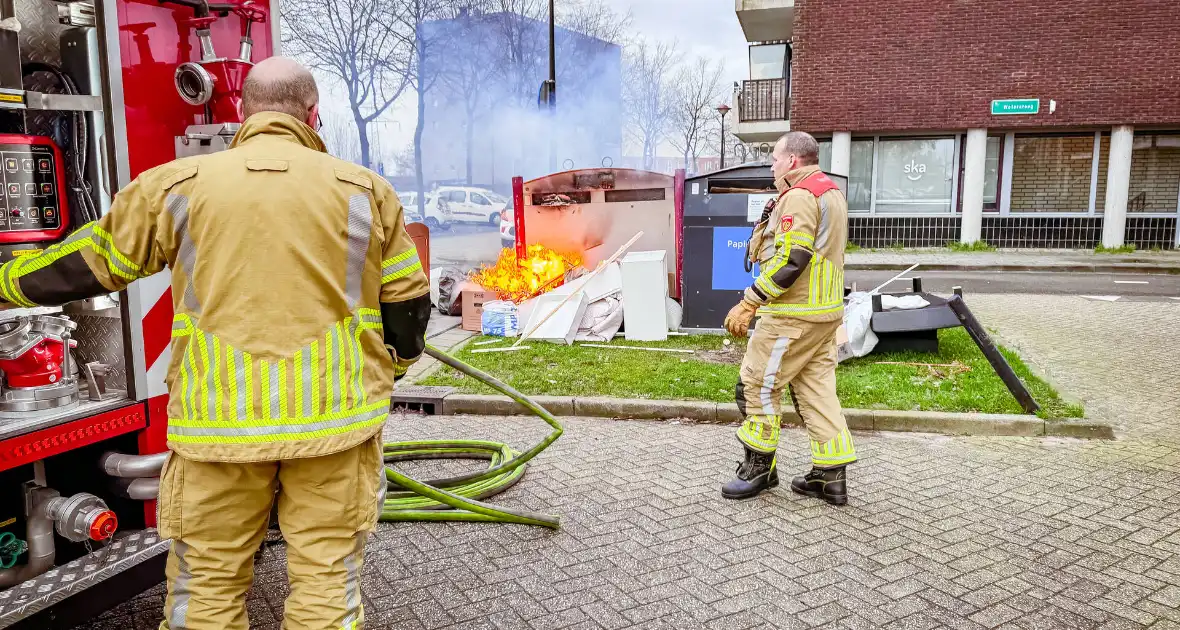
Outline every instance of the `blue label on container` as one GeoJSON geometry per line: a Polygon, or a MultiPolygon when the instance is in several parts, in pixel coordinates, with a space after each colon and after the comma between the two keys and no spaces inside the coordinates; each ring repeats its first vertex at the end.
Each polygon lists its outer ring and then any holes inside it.
{"type": "Polygon", "coordinates": [[[759,272],[757,264],[751,272],[745,272],[746,245],[751,233],[751,227],[715,227],[713,231],[713,251],[712,290],[743,290],[751,285],[759,272]]]}

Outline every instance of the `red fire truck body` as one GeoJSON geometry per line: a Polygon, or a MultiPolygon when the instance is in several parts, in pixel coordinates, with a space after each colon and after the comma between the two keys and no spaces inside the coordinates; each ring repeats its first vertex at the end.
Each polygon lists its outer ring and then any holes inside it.
{"type": "MultiPolygon", "coordinates": [[[[0,627],[67,628],[81,622],[162,580],[167,543],[155,537],[155,495],[166,446],[166,378],[173,312],[169,276],[167,272],[134,282],[122,293],[55,308],[0,310],[0,590],[0,627]]],[[[240,123],[240,86],[251,62],[273,55],[277,32],[277,0],[98,0],[68,3],[51,0],[0,0],[0,172],[5,186],[0,204],[0,263],[38,253],[108,211],[114,194],[141,172],[179,157],[225,149],[240,123]]]]}

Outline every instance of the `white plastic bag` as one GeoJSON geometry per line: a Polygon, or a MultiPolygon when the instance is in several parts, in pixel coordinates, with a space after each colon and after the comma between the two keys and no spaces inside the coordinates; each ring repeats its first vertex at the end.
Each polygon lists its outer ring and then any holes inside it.
{"type": "Polygon", "coordinates": [[[930,303],[919,295],[913,294],[901,296],[882,295],[882,306],[883,310],[910,310],[919,309],[927,307],[930,303]]]}
{"type": "Polygon", "coordinates": [[[878,342],[878,338],[871,328],[871,321],[873,313],[871,294],[864,292],[856,292],[849,295],[844,314],[844,323],[852,356],[861,357],[870,353],[878,342]]]}
{"type": "Polygon", "coordinates": [[[585,341],[603,343],[610,341],[618,331],[623,322],[623,314],[622,301],[617,297],[606,297],[590,304],[582,318],[575,339],[579,341],[585,341]]]}
{"type": "Polygon", "coordinates": [[[520,334],[516,304],[509,301],[490,301],[484,303],[481,318],[481,330],[484,335],[492,336],[515,337],[520,334]]]}

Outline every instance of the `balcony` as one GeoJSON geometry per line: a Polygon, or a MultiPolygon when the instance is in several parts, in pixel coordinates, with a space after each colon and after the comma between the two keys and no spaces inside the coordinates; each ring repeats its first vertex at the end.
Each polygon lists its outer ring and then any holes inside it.
{"type": "Polygon", "coordinates": [[[788,81],[781,79],[744,80],[734,98],[737,105],[737,123],[734,135],[744,142],[772,142],[790,129],[788,120],[790,103],[788,81]]]}
{"type": "Polygon", "coordinates": [[[748,42],[784,41],[790,39],[793,29],[795,0],[735,0],[737,16],[748,42]]]}

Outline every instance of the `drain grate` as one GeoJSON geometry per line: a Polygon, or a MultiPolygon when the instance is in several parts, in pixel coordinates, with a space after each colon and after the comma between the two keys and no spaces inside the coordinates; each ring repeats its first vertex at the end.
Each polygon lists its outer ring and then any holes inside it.
{"type": "Polygon", "coordinates": [[[433,415],[441,413],[444,399],[455,391],[453,387],[411,385],[398,387],[393,394],[391,401],[393,410],[411,410],[433,415]]]}

